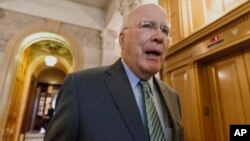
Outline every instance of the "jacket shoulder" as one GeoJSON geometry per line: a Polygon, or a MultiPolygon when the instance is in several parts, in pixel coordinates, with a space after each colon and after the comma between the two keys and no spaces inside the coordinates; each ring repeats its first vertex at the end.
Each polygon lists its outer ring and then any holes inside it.
{"type": "Polygon", "coordinates": [[[161,89],[163,89],[167,91],[168,91],[169,94],[177,94],[176,90],[171,87],[167,84],[161,80],[157,78],[156,79],[156,80],[158,83],[161,89]]]}
{"type": "Polygon", "coordinates": [[[77,78],[88,77],[95,77],[103,73],[107,70],[108,66],[102,66],[104,67],[99,67],[87,69],[82,70],[78,71],[68,74],[68,75],[72,75],[77,78]]]}

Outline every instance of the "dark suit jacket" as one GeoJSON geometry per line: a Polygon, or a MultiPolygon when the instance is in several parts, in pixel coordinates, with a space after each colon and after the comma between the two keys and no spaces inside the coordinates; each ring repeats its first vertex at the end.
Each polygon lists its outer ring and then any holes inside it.
{"type": "MultiPolygon", "coordinates": [[[[148,137],[141,119],[134,95],[127,76],[120,59],[113,65],[108,67],[104,67],[85,70],[74,73],[68,75],[64,82],[58,95],[55,114],[50,123],[45,136],[45,141],[149,141],[148,137]]],[[[157,79],[156,84],[162,96],[174,130],[173,141],[183,141],[183,128],[180,115],[179,106],[179,101],[175,91],[157,79]]]]}

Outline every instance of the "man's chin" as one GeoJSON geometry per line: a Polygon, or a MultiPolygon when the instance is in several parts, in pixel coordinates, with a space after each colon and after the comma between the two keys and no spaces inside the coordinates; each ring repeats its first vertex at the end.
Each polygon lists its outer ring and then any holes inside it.
{"type": "Polygon", "coordinates": [[[160,71],[160,69],[156,68],[151,68],[147,70],[147,73],[153,76],[154,75],[160,71]]]}
{"type": "Polygon", "coordinates": [[[145,64],[141,66],[141,72],[144,72],[142,73],[149,75],[147,76],[152,76],[159,72],[161,68],[160,64],[154,63],[147,63],[149,64],[145,64]]]}
{"type": "Polygon", "coordinates": [[[149,64],[148,67],[148,71],[152,73],[158,73],[156,72],[160,71],[161,67],[159,63],[152,63],[154,64],[149,64]]]}

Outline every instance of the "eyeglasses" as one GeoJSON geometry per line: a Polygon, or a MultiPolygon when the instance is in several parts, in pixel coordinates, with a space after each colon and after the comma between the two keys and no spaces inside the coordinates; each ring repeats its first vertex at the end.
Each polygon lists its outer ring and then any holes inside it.
{"type": "MultiPolygon", "coordinates": [[[[158,24],[152,21],[142,21],[138,23],[137,24],[137,25],[139,28],[144,30],[145,31],[149,32],[155,30],[157,30],[158,26],[158,24]]],[[[169,35],[169,26],[165,25],[160,25],[159,27],[162,33],[166,35],[167,38],[169,35]]]]}

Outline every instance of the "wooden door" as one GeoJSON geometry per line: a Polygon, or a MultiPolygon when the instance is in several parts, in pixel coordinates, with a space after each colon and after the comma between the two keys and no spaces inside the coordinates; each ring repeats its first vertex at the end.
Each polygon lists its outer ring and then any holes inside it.
{"type": "Polygon", "coordinates": [[[214,124],[216,136],[216,141],[229,141],[229,124],[243,124],[250,123],[250,94],[249,81],[247,77],[247,71],[246,62],[243,54],[244,53],[240,52],[233,55],[212,62],[208,64],[207,68],[209,83],[210,94],[211,98],[212,112],[214,120],[214,124]]]}
{"type": "Polygon", "coordinates": [[[192,65],[188,66],[184,66],[170,72],[170,84],[178,93],[180,100],[182,118],[184,126],[184,133],[185,141],[202,141],[201,128],[200,124],[199,109],[199,102],[196,91],[195,82],[195,76],[194,67],[195,66],[192,65]]]}
{"type": "MultiPolygon", "coordinates": [[[[247,69],[248,81],[249,86],[250,84],[250,47],[244,50],[244,59],[245,65],[247,69]]],[[[249,108],[250,110],[250,107],[249,108]]]]}

